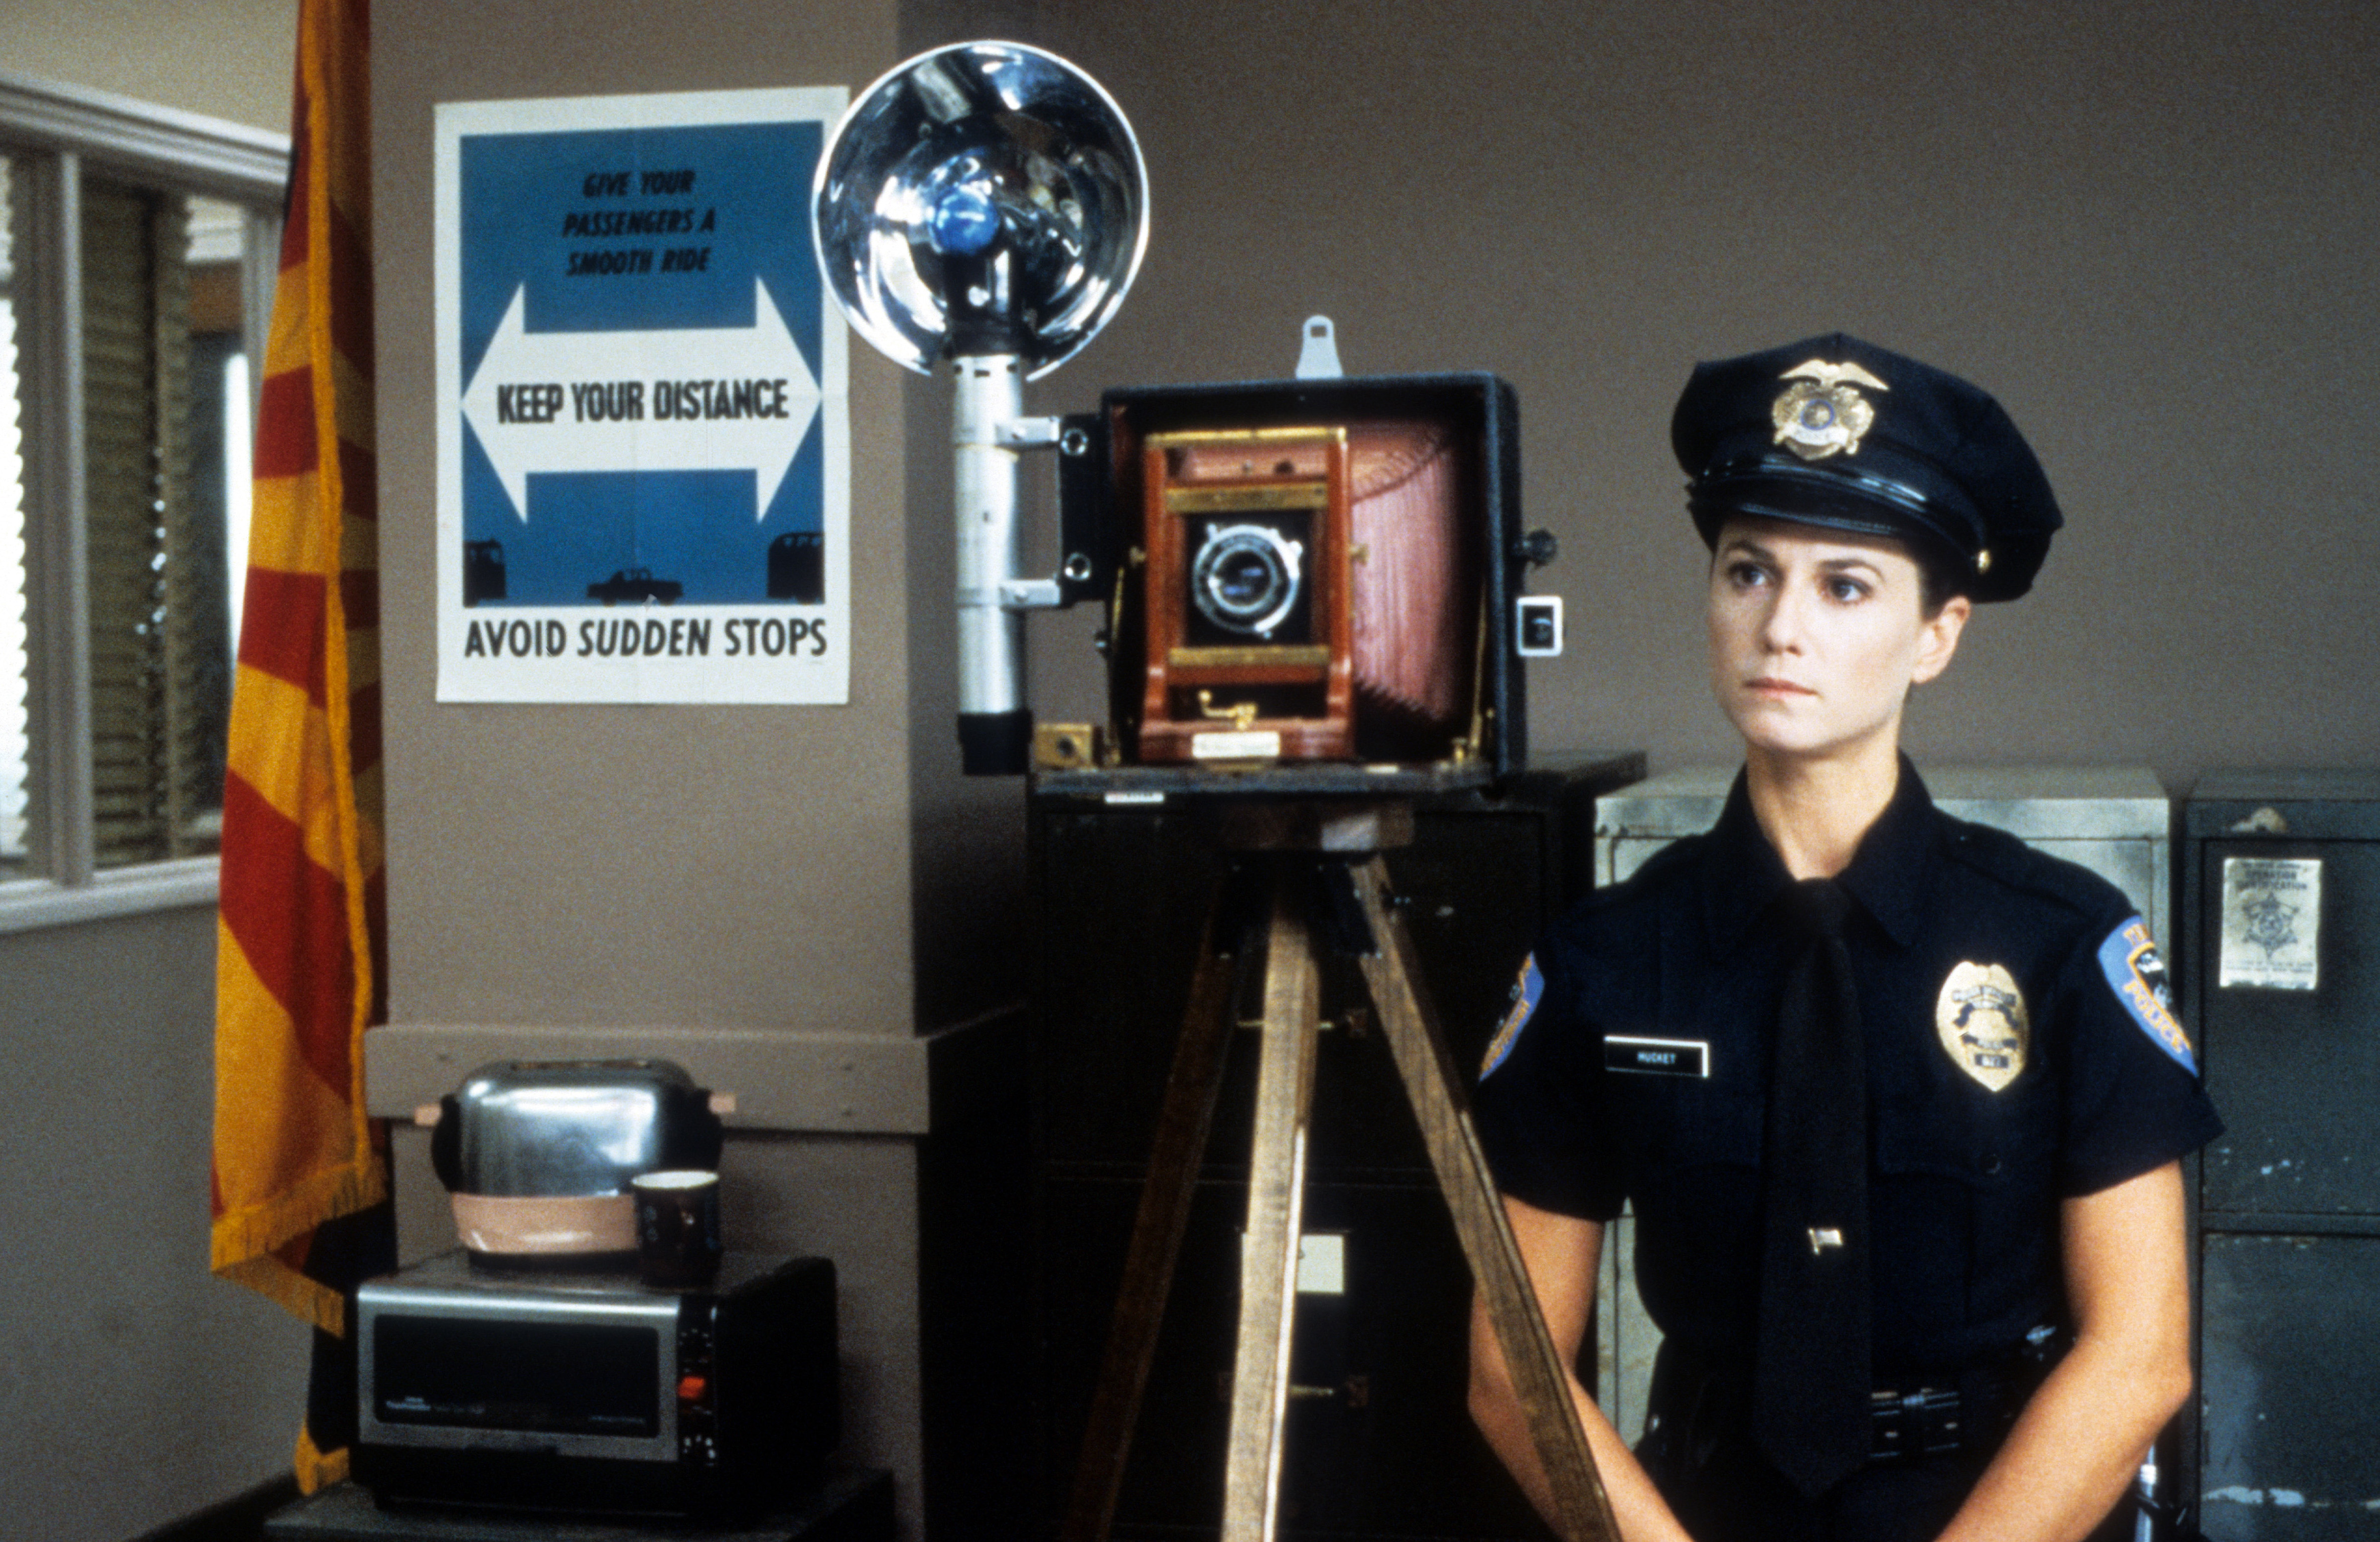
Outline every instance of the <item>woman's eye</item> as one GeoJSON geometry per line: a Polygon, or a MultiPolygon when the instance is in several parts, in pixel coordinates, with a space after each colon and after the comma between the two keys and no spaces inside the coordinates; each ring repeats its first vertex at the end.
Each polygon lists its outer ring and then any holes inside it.
{"type": "Polygon", "coordinates": [[[1838,577],[1828,581],[1828,589],[1830,597],[1840,603],[1852,603],[1864,598],[1868,593],[1867,586],[1859,581],[1851,578],[1838,577]]]}
{"type": "Polygon", "coordinates": [[[1730,565],[1728,574],[1730,581],[1737,587],[1752,587],[1765,581],[1766,572],[1756,564],[1746,561],[1740,561],[1730,565]]]}

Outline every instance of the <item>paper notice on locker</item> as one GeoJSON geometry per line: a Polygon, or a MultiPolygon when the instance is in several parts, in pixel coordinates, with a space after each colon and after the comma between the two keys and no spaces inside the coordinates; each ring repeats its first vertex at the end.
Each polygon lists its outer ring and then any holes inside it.
{"type": "Polygon", "coordinates": [[[2218,986],[2313,990],[2318,984],[2322,863],[2319,859],[2258,859],[2231,857],[2224,860],[2218,986]]]}

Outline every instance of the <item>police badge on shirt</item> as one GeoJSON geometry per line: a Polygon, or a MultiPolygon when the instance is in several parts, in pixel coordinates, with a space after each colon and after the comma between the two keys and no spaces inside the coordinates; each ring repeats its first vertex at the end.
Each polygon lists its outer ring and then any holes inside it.
{"type": "Polygon", "coordinates": [[[1988,1091],[1998,1093],[2011,1083],[2023,1071],[2030,1045],[2030,1024],[2024,999],[2010,973],[2004,965],[1961,961],[1949,972],[1937,999],[1937,1026],[1942,1045],[1955,1065],[1988,1091]]]}

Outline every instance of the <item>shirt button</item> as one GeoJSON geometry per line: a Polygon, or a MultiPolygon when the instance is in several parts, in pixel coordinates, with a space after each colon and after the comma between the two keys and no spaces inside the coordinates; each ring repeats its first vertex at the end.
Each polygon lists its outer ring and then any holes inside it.
{"type": "Polygon", "coordinates": [[[2002,1169],[2002,1160],[1996,1155],[1986,1156],[1984,1166],[1984,1170],[1986,1176],[1997,1176],[2002,1169]]]}

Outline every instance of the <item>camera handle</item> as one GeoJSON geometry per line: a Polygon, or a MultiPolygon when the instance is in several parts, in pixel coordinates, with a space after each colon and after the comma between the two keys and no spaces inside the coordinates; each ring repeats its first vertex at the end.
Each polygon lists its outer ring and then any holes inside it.
{"type": "Polygon", "coordinates": [[[1304,1157],[1319,1028],[1321,949],[1354,956],[1522,1401],[1557,1502],[1563,1542],[1616,1542],[1617,1533],[1568,1385],[1476,1138],[1461,1080],[1421,982],[1416,960],[1379,852],[1412,842],[1413,805],[1253,802],[1224,807],[1222,844],[1249,859],[1219,893],[1208,917],[1076,1472],[1060,1542],[1106,1542],[1222,1077],[1239,966],[1262,969],[1261,1038],[1220,1542],[1271,1542],[1278,1502],[1304,1189],[1304,1157]]]}

